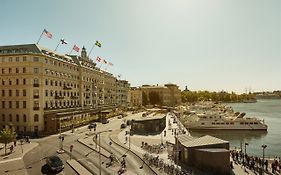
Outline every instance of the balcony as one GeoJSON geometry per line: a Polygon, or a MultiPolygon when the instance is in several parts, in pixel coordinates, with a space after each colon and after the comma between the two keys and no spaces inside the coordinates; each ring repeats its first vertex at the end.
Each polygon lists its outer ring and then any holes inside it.
{"type": "Polygon", "coordinates": [[[33,97],[34,99],[38,99],[39,97],[39,95],[34,95],[33,97]]]}
{"type": "Polygon", "coordinates": [[[64,99],[64,97],[62,96],[55,96],[55,99],[64,99]]]}
{"type": "Polygon", "coordinates": [[[69,98],[74,99],[78,99],[80,97],[76,96],[72,96],[69,98]]]}
{"type": "Polygon", "coordinates": [[[33,107],[34,112],[35,111],[38,111],[40,109],[38,105],[37,107],[33,107]]]}
{"type": "Polygon", "coordinates": [[[64,86],[63,89],[64,90],[71,90],[72,88],[68,86],[64,86]]]}
{"type": "Polygon", "coordinates": [[[39,84],[33,84],[33,87],[39,87],[39,84]]]}

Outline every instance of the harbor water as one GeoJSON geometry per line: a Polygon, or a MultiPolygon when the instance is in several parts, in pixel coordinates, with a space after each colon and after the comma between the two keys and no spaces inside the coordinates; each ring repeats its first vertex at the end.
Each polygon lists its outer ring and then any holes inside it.
{"type": "Polygon", "coordinates": [[[246,147],[248,155],[255,155],[262,156],[262,149],[261,145],[265,144],[267,147],[265,150],[265,157],[281,157],[281,100],[268,100],[262,99],[264,100],[259,100],[255,103],[239,103],[227,104],[228,106],[232,106],[235,112],[245,112],[247,117],[257,117],[264,120],[268,127],[268,132],[262,131],[224,131],[192,132],[191,133],[192,136],[197,137],[208,134],[222,139],[230,141],[230,147],[233,148],[235,147],[240,149],[241,145],[244,152],[245,144],[246,143],[250,144],[246,147]]]}

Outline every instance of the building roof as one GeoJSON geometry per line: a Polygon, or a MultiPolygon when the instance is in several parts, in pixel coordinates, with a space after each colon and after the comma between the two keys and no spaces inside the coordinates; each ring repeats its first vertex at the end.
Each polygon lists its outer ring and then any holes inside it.
{"type": "Polygon", "coordinates": [[[151,120],[155,120],[162,119],[166,117],[166,115],[160,114],[155,115],[151,114],[145,117],[142,117],[142,116],[138,118],[132,119],[135,121],[140,121],[151,120]]]}
{"type": "Polygon", "coordinates": [[[214,137],[209,135],[205,135],[205,136],[198,138],[183,142],[181,142],[182,145],[186,147],[195,147],[209,145],[221,144],[228,143],[230,142],[214,137]]]}
{"type": "Polygon", "coordinates": [[[179,135],[177,138],[180,143],[186,142],[189,141],[196,139],[196,138],[193,137],[186,134],[181,134],[183,135],[179,135]]]}
{"type": "Polygon", "coordinates": [[[220,152],[229,152],[229,150],[222,148],[205,148],[207,149],[203,148],[205,149],[195,149],[197,150],[205,152],[213,152],[215,153],[220,152]]]}

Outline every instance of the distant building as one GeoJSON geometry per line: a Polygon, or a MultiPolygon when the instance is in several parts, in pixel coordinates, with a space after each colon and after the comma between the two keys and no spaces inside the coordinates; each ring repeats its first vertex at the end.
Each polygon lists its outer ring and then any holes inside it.
{"type": "Polygon", "coordinates": [[[130,87],[129,93],[130,99],[129,97],[129,102],[131,107],[138,107],[142,106],[142,92],[140,88],[132,87],[131,89],[130,87]]]}
{"type": "Polygon", "coordinates": [[[152,105],[171,106],[175,106],[181,104],[181,92],[176,84],[166,84],[163,86],[157,86],[159,85],[154,86],[148,85],[144,85],[141,87],[140,88],[142,92],[142,105],[152,105]]]}
{"type": "Polygon", "coordinates": [[[24,45],[0,46],[0,130],[7,125],[16,129],[17,133],[22,134],[29,134],[54,133],[60,130],[64,130],[87,123],[93,119],[94,115],[103,110],[110,109],[114,109],[118,106],[127,106],[128,82],[123,80],[119,80],[110,73],[100,70],[92,60],[88,58],[87,53],[85,48],[82,49],[81,56],[60,54],[48,49],[39,46],[35,44],[28,44],[24,45]]]}

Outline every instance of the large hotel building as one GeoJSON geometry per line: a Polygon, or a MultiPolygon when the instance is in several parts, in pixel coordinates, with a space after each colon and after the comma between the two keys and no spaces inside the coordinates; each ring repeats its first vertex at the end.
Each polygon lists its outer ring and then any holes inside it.
{"type": "Polygon", "coordinates": [[[64,130],[88,123],[99,114],[106,110],[109,113],[121,107],[127,107],[128,103],[127,98],[129,89],[129,85],[127,81],[118,79],[110,73],[105,71],[100,70],[92,60],[88,58],[85,47],[81,50],[81,56],[73,55],[63,55],[39,46],[35,44],[27,44],[25,45],[0,46],[0,129],[9,126],[14,128],[19,134],[33,134],[35,135],[57,133],[60,129],[64,130]]]}

